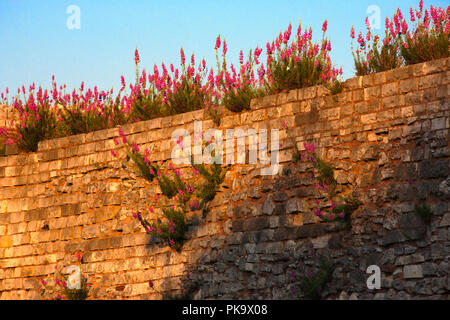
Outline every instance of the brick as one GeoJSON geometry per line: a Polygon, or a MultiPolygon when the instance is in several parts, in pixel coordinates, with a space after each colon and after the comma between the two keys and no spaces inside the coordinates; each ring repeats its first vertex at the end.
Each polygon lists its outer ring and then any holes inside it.
{"type": "Polygon", "coordinates": [[[418,89],[418,81],[415,79],[409,79],[401,81],[400,81],[399,85],[400,93],[404,94],[407,93],[414,91],[418,89]]]}
{"type": "Polygon", "coordinates": [[[380,86],[377,86],[373,87],[369,87],[365,89],[364,90],[364,98],[366,101],[378,98],[380,97],[381,91],[380,86]]]}
{"type": "Polygon", "coordinates": [[[448,120],[444,117],[440,118],[436,118],[431,120],[431,129],[432,131],[437,130],[448,128],[448,125],[445,123],[449,122],[445,120],[448,120]]]}
{"type": "Polygon", "coordinates": [[[407,265],[403,267],[403,276],[405,279],[409,279],[422,278],[423,276],[423,274],[422,265],[407,265]]]}
{"type": "Polygon", "coordinates": [[[433,74],[435,75],[430,75],[423,77],[422,76],[419,80],[419,84],[418,86],[419,90],[421,89],[439,86],[441,84],[442,76],[441,74],[433,74]]]}
{"type": "Polygon", "coordinates": [[[399,90],[399,87],[398,82],[394,82],[392,83],[386,84],[381,87],[381,91],[382,97],[390,96],[398,94],[399,90]]]}
{"type": "Polygon", "coordinates": [[[361,123],[366,124],[375,123],[377,120],[377,114],[375,113],[370,113],[372,114],[362,115],[361,118],[361,123]]]}

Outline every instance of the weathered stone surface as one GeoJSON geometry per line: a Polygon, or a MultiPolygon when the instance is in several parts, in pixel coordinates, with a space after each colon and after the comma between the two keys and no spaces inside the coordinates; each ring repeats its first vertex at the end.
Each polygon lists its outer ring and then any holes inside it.
{"type": "MultiPolygon", "coordinates": [[[[332,96],[324,87],[316,86],[251,100],[251,111],[234,114],[222,107],[217,107],[223,122],[217,129],[281,129],[284,120],[301,153],[305,143],[314,143],[318,155],[334,169],[339,195],[351,194],[362,203],[351,217],[351,228],[341,231],[332,223],[321,222],[314,214],[316,207],[329,211],[331,203],[325,192],[316,190],[318,171],[307,161],[291,162],[291,142],[283,129],[279,131],[281,170],[274,176],[261,175],[261,164],[232,164],[208,209],[188,213],[188,232],[180,251],[168,247],[167,242],[146,234],[132,214],[138,211],[154,222],[165,218],[155,207],[155,212],[147,212],[160,190],[158,184],[146,182],[110,154],[118,128],[41,142],[37,153],[0,155],[0,299],[39,298],[40,280],[50,278],[56,263],[68,265],[76,262],[76,252],[82,253],[84,271],[95,279],[91,297],[101,299],[160,299],[161,295],[147,285],[152,280],[157,290],[172,293],[191,281],[179,279],[188,276],[197,288],[194,293],[195,299],[292,299],[290,274],[302,263],[308,268],[314,268],[315,254],[331,257],[335,264],[332,281],[323,293],[325,299],[444,299],[449,289],[447,259],[450,252],[448,198],[450,192],[448,130],[449,123],[448,58],[348,80],[345,92],[332,96]],[[382,291],[374,292],[366,288],[366,267],[378,264],[382,271],[382,291]],[[414,211],[414,201],[423,194],[433,213],[430,224],[425,224],[414,211]]],[[[170,136],[175,129],[185,129],[192,134],[195,120],[202,121],[203,130],[216,126],[203,110],[122,126],[129,141],[149,150],[152,161],[170,162],[172,147],[176,144],[170,136]]],[[[181,164],[178,168],[186,180],[200,182],[189,167],[181,164]]],[[[5,119],[0,106],[0,127],[5,119]]]]}

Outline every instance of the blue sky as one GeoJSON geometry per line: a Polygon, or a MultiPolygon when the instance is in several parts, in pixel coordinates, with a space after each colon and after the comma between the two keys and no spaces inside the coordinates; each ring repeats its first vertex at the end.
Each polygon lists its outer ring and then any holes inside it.
{"type": "MultiPolygon", "coordinates": [[[[240,48],[247,52],[258,45],[265,49],[266,42],[272,40],[292,22],[294,32],[301,19],[302,26],[313,26],[313,38],[320,39],[323,20],[328,19],[328,37],[332,43],[332,58],[335,65],[344,69],[344,79],[352,77],[354,73],[349,34],[352,24],[357,31],[365,30],[364,23],[365,17],[375,12],[368,13],[367,9],[374,5],[380,9],[381,27],[377,32],[383,33],[385,16],[391,17],[398,6],[407,15],[410,6],[418,5],[418,0],[319,0],[309,1],[303,0],[259,1],[215,0],[202,1],[148,0],[0,0],[0,92],[4,92],[7,86],[14,93],[23,83],[27,88],[32,82],[49,89],[53,73],[58,84],[66,83],[69,88],[79,87],[82,80],[87,87],[97,85],[100,89],[119,88],[121,74],[129,81],[134,79],[134,49],[138,47],[143,67],[149,70],[161,62],[179,64],[179,51],[182,46],[188,58],[193,51],[198,59],[205,56],[208,66],[215,66],[215,40],[218,34],[227,39],[230,62],[237,61],[240,48]],[[65,12],[71,4],[80,7],[81,29],[68,30],[66,22],[71,15],[65,12]]],[[[449,4],[447,0],[425,1],[425,8],[431,4],[445,6],[449,4]]]]}

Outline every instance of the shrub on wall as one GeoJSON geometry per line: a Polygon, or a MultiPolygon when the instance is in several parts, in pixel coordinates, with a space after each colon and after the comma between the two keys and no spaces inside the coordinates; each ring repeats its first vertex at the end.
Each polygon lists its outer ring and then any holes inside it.
{"type": "MultiPolygon", "coordinates": [[[[386,18],[385,25],[385,33],[384,37],[381,41],[378,35],[372,35],[368,17],[366,19],[367,32],[365,38],[360,31],[357,40],[359,46],[354,53],[352,44],[352,52],[357,76],[361,76],[373,73],[381,72],[397,68],[405,65],[410,65],[435,59],[444,58],[449,56],[449,41],[448,36],[450,25],[450,5],[445,9],[431,5],[429,10],[423,10],[423,1],[419,1],[419,10],[410,8],[410,23],[405,19],[400,9],[397,10],[392,19],[386,18]]],[[[355,32],[352,26],[351,33],[351,38],[355,40],[355,32]]]]}
{"type": "MultiPolygon", "coordinates": [[[[157,181],[160,191],[155,197],[154,205],[163,216],[163,220],[155,217],[150,221],[152,221],[156,218],[156,222],[149,222],[139,211],[133,214],[134,218],[138,219],[146,232],[147,233],[164,240],[170,246],[175,249],[181,248],[185,239],[185,233],[187,229],[186,214],[190,211],[196,211],[200,209],[207,210],[207,204],[214,199],[219,186],[223,181],[226,172],[219,163],[207,164],[195,164],[193,157],[187,150],[184,150],[184,156],[189,159],[194,173],[198,178],[196,176],[197,183],[191,184],[182,177],[180,171],[175,169],[172,164],[168,164],[168,168],[164,169],[162,163],[158,164],[150,160],[150,154],[147,148],[142,155],[138,145],[128,142],[126,137],[121,129],[119,129],[119,135],[124,145],[126,156],[126,161],[123,161],[123,167],[132,166],[135,172],[139,174],[150,183],[157,181]]],[[[152,215],[157,214],[153,206],[148,210],[152,215]]],[[[118,139],[114,136],[113,140],[116,147],[120,144],[118,139]]],[[[206,149],[212,143],[212,139],[203,145],[206,149]]],[[[118,158],[118,153],[112,149],[112,155],[118,158]]],[[[183,151],[182,141],[178,139],[178,143],[183,151]]],[[[214,157],[214,150],[210,156],[214,157]]]]}
{"type": "Polygon", "coordinates": [[[327,29],[327,21],[325,21],[322,28],[323,32],[321,43],[313,43],[312,38],[312,31],[311,27],[302,31],[302,27],[300,23],[295,37],[291,39],[292,26],[290,25],[284,33],[280,33],[278,37],[271,43],[267,43],[267,67],[266,86],[269,92],[275,93],[300,88],[321,84],[330,85],[336,80],[338,75],[342,73],[342,68],[339,70],[332,66],[330,55],[331,49],[331,43],[325,36],[327,29]]]}
{"type": "Polygon", "coordinates": [[[265,72],[264,67],[259,60],[262,49],[256,48],[253,53],[251,49],[247,61],[244,62],[243,52],[240,50],[239,63],[239,70],[236,70],[235,66],[231,63],[229,71],[226,62],[227,45],[226,40],[223,41],[222,62],[220,62],[218,50],[221,46],[220,34],[216,41],[215,49],[218,72],[214,80],[219,91],[219,97],[226,108],[233,112],[239,112],[250,109],[250,103],[253,98],[264,95],[264,89],[261,85],[263,84],[265,72]],[[260,65],[258,71],[259,81],[255,80],[254,67],[260,65]]]}

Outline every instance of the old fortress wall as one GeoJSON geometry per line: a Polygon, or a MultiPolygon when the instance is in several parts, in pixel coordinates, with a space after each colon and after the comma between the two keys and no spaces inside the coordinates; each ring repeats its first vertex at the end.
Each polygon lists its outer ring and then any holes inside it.
{"type": "MultiPolygon", "coordinates": [[[[117,128],[40,142],[37,153],[17,154],[10,150],[0,160],[0,299],[40,299],[41,280],[51,276],[57,263],[70,264],[76,252],[83,252],[83,271],[93,283],[92,299],[160,299],[161,295],[148,285],[151,280],[158,291],[175,293],[186,275],[197,283],[195,299],[291,299],[289,272],[303,257],[305,247],[311,241],[319,251],[331,255],[336,265],[327,298],[449,298],[450,217],[449,195],[450,59],[441,59],[380,73],[346,80],[344,92],[333,96],[321,87],[310,87],[253,100],[249,111],[235,114],[220,108],[223,115],[219,130],[238,128],[249,129],[281,129],[284,120],[301,150],[304,143],[313,143],[321,157],[333,167],[337,182],[345,187],[353,186],[354,194],[362,205],[353,213],[351,230],[335,231],[314,215],[316,195],[313,171],[307,163],[291,161],[290,143],[285,131],[279,130],[281,149],[279,159],[282,168],[276,176],[260,175],[261,164],[236,164],[231,166],[207,214],[192,214],[186,241],[179,252],[149,237],[132,215],[135,210],[145,211],[157,191],[156,184],[151,184],[122,168],[122,164],[110,153],[115,147],[112,138],[118,136],[117,128]],[[413,210],[413,186],[426,197],[433,213],[431,224],[424,224],[413,210]],[[368,265],[378,265],[383,273],[381,290],[369,290],[366,285],[368,265]]],[[[129,141],[148,148],[154,161],[169,161],[176,142],[171,139],[172,132],[179,127],[194,132],[194,121],[202,121],[203,130],[216,127],[204,110],[122,126],[129,141]]],[[[0,126],[12,116],[0,110],[0,126]]]]}

